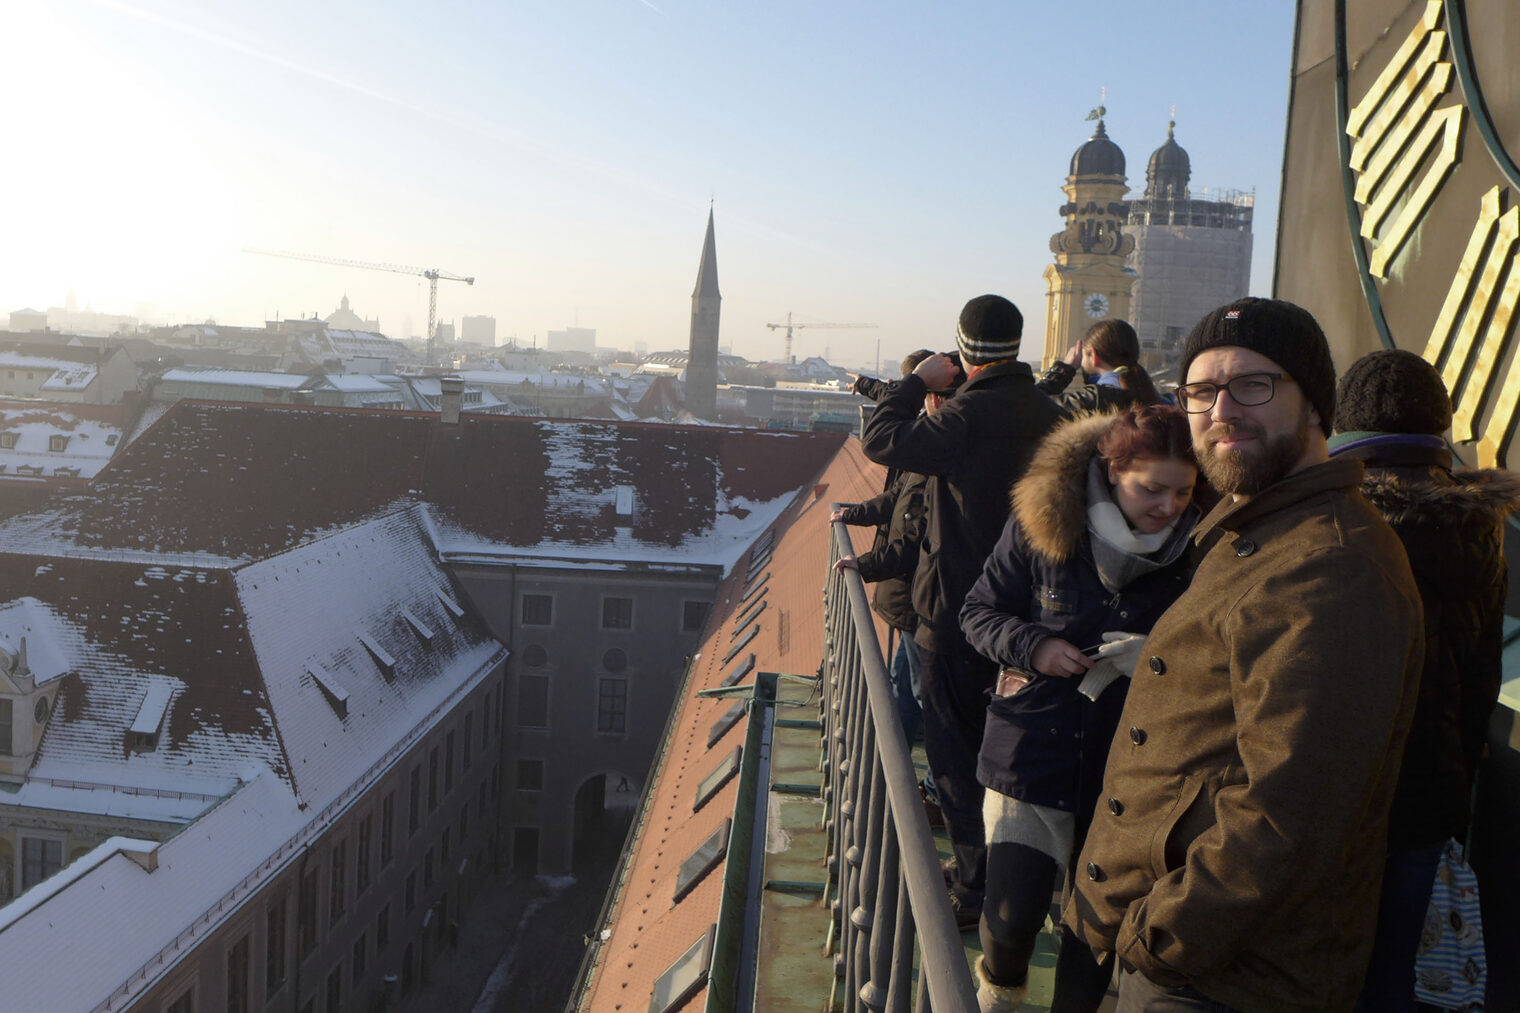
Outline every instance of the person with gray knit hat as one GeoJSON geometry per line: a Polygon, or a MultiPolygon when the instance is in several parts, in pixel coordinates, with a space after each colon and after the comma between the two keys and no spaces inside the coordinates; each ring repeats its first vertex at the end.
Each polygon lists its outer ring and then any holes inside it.
{"type": "Polygon", "coordinates": [[[1425,649],[1420,597],[1399,537],[1360,492],[1364,469],[1356,460],[1330,458],[1326,442],[1335,411],[1334,369],[1326,337],[1307,310],[1279,300],[1244,299],[1208,313],[1186,339],[1178,404],[1188,413],[1193,447],[1205,476],[1224,496],[1194,531],[1196,569],[1189,587],[1155,625],[1143,647],[1106,769],[1099,808],[1083,850],[1063,920],[1093,948],[1116,952],[1121,965],[1120,1012],[1193,1010],[1292,1013],[1350,1009],[1356,1001],[1370,954],[1394,783],[1413,711],[1425,649]]]}
{"type": "Polygon", "coordinates": [[[1361,491],[1397,532],[1423,595],[1425,650],[1414,715],[1394,794],[1372,955],[1358,1009],[1364,1013],[1412,1013],[1415,1009],[1415,961],[1437,867],[1449,840],[1466,838],[1473,781],[1502,681],[1502,645],[1507,569],[1503,548],[1504,519],[1520,504],[1520,476],[1502,469],[1459,469],[1443,435],[1451,425],[1452,407],[1439,371],[1415,352],[1389,348],[1365,355],[1347,370],[1338,384],[1334,434],[1328,442],[1332,458],[1362,461],[1366,469],[1361,491]]]}
{"type": "Polygon", "coordinates": [[[1062,416],[1054,402],[1036,388],[1030,365],[1018,359],[1023,317],[1011,301],[990,293],[968,300],[958,318],[957,341],[966,379],[934,414],[921,413],[927,393],[948,389],[961,370],[948,355],[931,355],[882,395],[860,438],[867,457],[888,467],[929,476],[925,491],[929,515],[911,593],[919,621],[913,638],[921,649],[921,685],[926,751],[955,858],[951,900],[959,926],[974,932],[980,917],[987,854],[982,816],[983,790],[975,774],[990,692],[997,668],[969,646],[958,622],[961,605],[1001,533],[1006,516],[1008,489],[1023,473],[1037,444],[1062,416]]]}

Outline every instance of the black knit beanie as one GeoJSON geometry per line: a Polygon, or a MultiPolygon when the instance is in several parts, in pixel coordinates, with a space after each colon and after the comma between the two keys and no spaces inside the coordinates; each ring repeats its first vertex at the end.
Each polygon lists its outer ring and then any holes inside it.
{"type": "Polygon", "coordinates": [[[1452,422],[1451,402],[1440,373],[1417,353],[1399,349],[1388,349],[1371,352],[1351,366],[1341,378],[1336,398],[1335,427],[1336,432],[1371,432],[1442,435],[1452,422]]]}
{"type": "Polygon", "coordinates": [[[964,363],[968,366],[984,365],[998,360],[1016,357],[1019,352],[1023,322],[1021,313],[1012,302],[1001,296],[988,294],[971,299],[965,306],[960,315],[957,339],[964,363]]]}
{"type": "Polygon", "coordinates": [[[1242,347],[1262,354],[1278,365],[1298,383],[1310,405],[1317,411],[1324,434],[1329,436],[1334,418],[1336,387],[1335,369],[1326,337],[1312,315],[1297,305],[1281,300],[1248,297],[1218,308],[1205,316],[1194,328],[1185,341],[1179,374],[1183,382],[1188,382],[1188,371],[1194,358],[1205,349],[1228,346],[1242,347]]]}

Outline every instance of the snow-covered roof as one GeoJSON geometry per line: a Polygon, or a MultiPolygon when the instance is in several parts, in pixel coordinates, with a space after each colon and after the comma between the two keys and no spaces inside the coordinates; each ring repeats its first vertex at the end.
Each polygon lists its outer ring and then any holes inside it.
{"type": "Polygon", "coordinates": [[[17,401],[0,401],[0,472],[0,476],[27,475],[51,476],[62,475],[87,479],[94,477],[114,455],[121,440],[124,414],[121,406],[94,406],[17,401]]]}
{"type": "Polygon", "coordinates": [[[377,759],[377,745],[396,742],[453,694],[462,676],[490,666],[504,652],[472,610],[456,616],[443,601],[458,602],[460,594],[438,563],[416,506],[352,528],[238,570],[235,579],[254,652],[292,768],[296,789],[303,801],[325,803],[356,782],[377,759]],[[380,669],[360,633],[392,658],[391,674],[380,669]],[[404,618],[404,612],[418,617],[435,635],[424,643],[404,618]],[[344,695],[346,712],[341,716],[327,698],[334,687],[344,695]]]}
{"type": "Polygon", "coordinates": [[[298,389],[307,385],[311,379],[309,375],[225,369],[199,369],[177,368],[168,370],[163,374],[162,381],[166,383],[188,383],[261,388],[298,389]]]}
{"type": "Polygon", "coordinates": [[[41,384],[41,389],[51,391],[72,391],[81,390],[88,386],[98,374],[98,367],[94,361],[78,361],[17,350],[0,350],[0,369],[16,370],[48,371],[49,377],[41,384]]]}
{"type": "Polygon", "coordinates": [[[435,415],[310,407],[183,401],[120,453],[84,493],[57,496],[36,512],[0,521],[0,540],[10,551],[219,566],[262,559],[411,503],[426,503],[443,551],[729,565],[754,533],[813,479],[845,438],[834,434],[772,433],[750,429],[661,425],[597,420],[561,421],[469,414],[447,427],[435,415]],[[616,518],[614,490],[623,484],[635,489],[632,525],[616,518]]]}
{"type": "Polygon", "coordinates": [[[373,374],[351,373],[330,374],[323,375],[316,385],[319,389],[326,387],[345,393],[384,393],[394,395],[396,391],[395,386],[384,383],[373,374]]]}

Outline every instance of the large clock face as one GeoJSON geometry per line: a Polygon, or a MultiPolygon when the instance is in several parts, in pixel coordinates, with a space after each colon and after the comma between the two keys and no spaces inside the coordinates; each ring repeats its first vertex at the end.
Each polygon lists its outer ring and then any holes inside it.
{"type": "Polygon", "coordinates": [[[1083,303],[1084,310],[1089,317],[1094,319],[1101,318],[1107,315],[1109,307],[1107,297],[1100,293],[1092,293],[1086,297],[1083,303]]]}

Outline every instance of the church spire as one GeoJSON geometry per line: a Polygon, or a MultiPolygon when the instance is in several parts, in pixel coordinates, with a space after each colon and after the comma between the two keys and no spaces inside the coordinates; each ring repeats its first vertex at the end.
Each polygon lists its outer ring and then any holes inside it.
{"type": "Polygon", "coordinates": [[[698,274],[693,294],[694,298],[704,297],[721,298],[718,287],[713,211],[710,205],[709,215],[698,274]]]}

